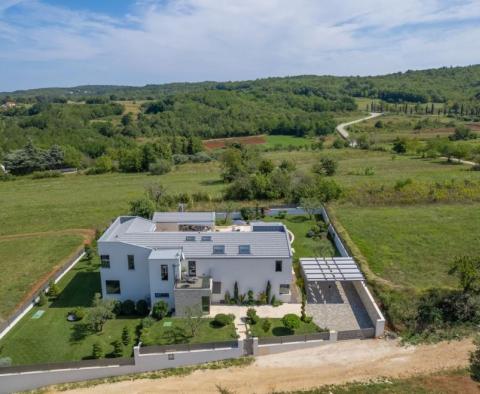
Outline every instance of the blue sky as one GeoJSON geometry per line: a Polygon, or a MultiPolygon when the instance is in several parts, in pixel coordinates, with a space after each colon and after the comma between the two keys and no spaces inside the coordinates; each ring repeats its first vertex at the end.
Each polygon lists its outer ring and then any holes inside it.
{"type": "Polygon", "coordinates": [[[52,86],[71,86],[83,84],[112,84],[137,85],[177,81],[236,80],[275,76],[306,74],[366,75],[443,66],[479,64],[480,20],[480,0],[335,0],[86,0],[0,0],[0,91],[52,86]]]}

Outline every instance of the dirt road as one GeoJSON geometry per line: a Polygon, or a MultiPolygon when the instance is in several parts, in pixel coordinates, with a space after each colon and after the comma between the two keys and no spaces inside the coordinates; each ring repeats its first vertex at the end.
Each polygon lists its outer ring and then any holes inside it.
{"type": "MultiPolygon", "coordinates": [[[[370,119],[377,117],[382,115],[382,113],[370,113],[370,115],[366,117],[352,121],[340,124],[336,127],[336,131],[340,134],[340,136],[346,140],[349,140],[349,134],[346,128],[351,125],[370,119]]],[[[352,146],[353,146],[357,145],[355,141],[351,141],[352,146]]]]}
{"type": "Polygon", "coordinates": [[[190,375],[182,377],[170,377],[165,379],[128,381],[102,385],[69,391],[69,393],[151,393],[155,392],[170,393],[218,393],[218,387],[224,388],[236,393],[269,393],[274,390],[295,390],[311,388],[326,384],[337,384],[352,381],[363,381],[383,377],[392,377],[407,376],[467,366],[468,353],[473,347],[470,340],[440,344],[405,347],[399,346],[396,341],[374,340],[356,341],[346,341],[324,346],[273,355],[258,357],[254,363],[247,367],[197,371],[190,375]]]}

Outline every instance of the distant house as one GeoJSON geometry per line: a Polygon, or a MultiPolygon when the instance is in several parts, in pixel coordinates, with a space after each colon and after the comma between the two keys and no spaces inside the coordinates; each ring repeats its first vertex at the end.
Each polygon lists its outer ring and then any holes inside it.
{"type": "Polygon", "coordinates": [[[208,313],[211,303],[223,303],[227,295],[234,296],[236,282],[239,295],[247,295],[251,290],[256,300],[265,291],[270,281],[271,296],[286,303],[291,300],[290,286],[292,281],[292,253],[289,236],[285,226],[281,223],[254,222],[248,225],[223,227],[215,227],[215,212],[159,212],[154,215],[152,220],[126,216],[117,218],[98,241],[98,251],[101,258],[101,281],[103,297],[107,298],[139,300],[144,299],[153,304],[162,299],[178,315],[183,315],[188,307],[197,307],[208,313]]]}
{"type": "Polygon", "coordinates": [[[16,107],[16,103],[11,101],[8,101],[1,105],[2,110],[3,109],[10,109],[16,107]]]}

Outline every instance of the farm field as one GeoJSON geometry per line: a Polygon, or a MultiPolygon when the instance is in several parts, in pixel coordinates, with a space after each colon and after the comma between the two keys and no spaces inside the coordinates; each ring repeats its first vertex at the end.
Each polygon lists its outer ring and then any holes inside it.
{"type": "Polygon", "coordinates": [[[285,135],[256,135],[252,136],[238,137],[212,139],[203,141],[204,147],[208,150],[225,148],[228,144],[235,143],[240,143],[246,145],[259,145],[267,147],[265,148],[283,147],[287,147],[291,146],[296,147],[305,146],[309,145],[315,141],[314,139],[308,138],[285,135]]]}
{"type": "Polygon", "coordinates": [[[28,291],[34,286],[37,281],[58,266],[77,249],[81,246],[83,239],[81,235],[63,234],[52,234],[41,236],[32,236],[7,239],[0,237],[0,285],[0,322],[6,319],[8,315],[22,299],[28,291]]]}
{"type": "Polygon", "coordinates": [[[480,233],[478,229],[480,221],[480,204],[459,204],[420,205],[393,207],[357,207],[346,205],[333,205],[332,210],[353,241],[367,259],[369,266],[375,274],[396,284],[423,289],[434,287],[454,286],[456,280],[448,275],[449,264],[457,257],[466,254],[474,256],[480,254],[480,233]]]}

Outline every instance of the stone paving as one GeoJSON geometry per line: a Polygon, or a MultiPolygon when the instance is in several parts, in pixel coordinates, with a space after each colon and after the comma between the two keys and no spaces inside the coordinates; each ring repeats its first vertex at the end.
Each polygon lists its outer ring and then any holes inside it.
{"type": "Polygon", "coordinates": [[[313,320],[318,326],[338,331],[374,327],[363,304],[351,282],[309,282],[307,285],[307,305],[306,309],[307,315],[313,316],[313,320]]]}

